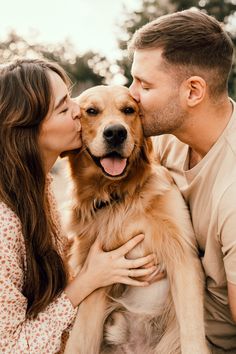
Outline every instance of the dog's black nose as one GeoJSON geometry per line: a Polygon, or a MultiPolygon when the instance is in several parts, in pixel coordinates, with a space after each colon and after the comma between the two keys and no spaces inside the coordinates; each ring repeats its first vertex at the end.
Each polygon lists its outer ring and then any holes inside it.
{"type": "Polygon", "coordinates": [[[117,125],[112,125],[106,128],[103,133],[104,138],[109,145],[115,146],[121,144],[127,137],[127,131],[125,127],[124,126],[120,124],[115,124],[117,125]]]}

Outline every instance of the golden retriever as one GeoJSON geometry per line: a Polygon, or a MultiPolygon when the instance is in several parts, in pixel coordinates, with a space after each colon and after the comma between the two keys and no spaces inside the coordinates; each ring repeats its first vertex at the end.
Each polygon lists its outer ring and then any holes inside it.
{"type": "Polygon", "coordinates": [[[71,228],[74,239],[70,252],[70,265],[75,274],[79,271],[86,258],[89,250],[96,238],[100,239],[104,250],[113,250],[137,234],[144,233],[146,238],[129,254],[130,258],[140,257],[154,252],[160,265],[166,270],[167,278],[145,287],[132,287],[119,284],[96,290],[81,303],[78,309],[78,313],[65,350],[66,354],[130,353],[139,354],[207,354],[208,350],[205,339],[203,312],[203,277],[188,211],[180,193],[175,186],[167,170],[154,160],[151,139],[143,136],[142,128],[138,105],[131,97],[127,88],[120,86],[98,86],[87,90],[80,95],[77,100],[81,108],[81,116],[83,148],[76,153],[70,152],[69,157],[72,179],[74,183],[71,228]]]}

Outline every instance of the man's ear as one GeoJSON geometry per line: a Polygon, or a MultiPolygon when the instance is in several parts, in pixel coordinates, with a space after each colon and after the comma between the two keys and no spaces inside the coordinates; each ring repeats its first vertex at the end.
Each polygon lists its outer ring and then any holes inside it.
{"type": "Polygon", "coordinates": [[[186,80],[182,83],[182,89],[181,87],[182,95],[182,99],[183,97],[185,101],[185,105],[186,103],[188,107],[194,107],[200,103],[201,103],[204,98],[206,94],[207,85],[205,80],[202,77],[198,76],[192,76],[186,80]]]}

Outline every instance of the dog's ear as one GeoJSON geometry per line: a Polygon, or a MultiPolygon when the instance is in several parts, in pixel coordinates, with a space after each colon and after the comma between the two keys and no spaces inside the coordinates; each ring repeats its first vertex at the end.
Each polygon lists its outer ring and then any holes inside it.
{"type": "Polygon", "coordinates": [[[77,149],[76,149],[62,152],[60,155],[61,158],[68,157],[66,156],[78,154],[80,152],[81,148],[77,149]]]}
{"type": "Polygon", "coordinates": [[[78,104],[79,104],[79,96],[75,96],[77,97],[73,97],[72,100],[78,104]]]}
{"type": "Polygon", "coordinates": [[[153,151],[153,145],[152,140],[149,136],[148,138],[144,138],[144,143],[146,147],[147,153],[150,155],[153,151]]]}
{"type": "Polygon", "coordinates": [[[148,138],[144,138],[143,143],[141,149],[141,158],[146,162],[150,164],[153,156],[153,147],[152,140],[149,136],[148,138]]]}

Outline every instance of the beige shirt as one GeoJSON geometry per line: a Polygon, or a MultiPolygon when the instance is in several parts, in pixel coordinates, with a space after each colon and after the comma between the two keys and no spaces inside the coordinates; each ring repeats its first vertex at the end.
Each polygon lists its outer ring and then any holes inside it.
{"type": "Polygon", "coordinates": [[[208,339],[215,345],[225,350],[231,349],[236,354],[236,325],[232,319],[228,303],[227,290],[227,281],[236,284],[236,107],[234,102],[234,112],[227,126],[215,144],[200,162],[189,170],[189,147],[172,135],[166,135],[154,138],[155,149],[163,165],[169,169],[176,183],[183,195],[190,209],[192,221],[198,244],[201,258],[206,277],[206,329],[208,339]]]}
{"type": "MultiPolygon", "coordinates": [[[[65,334],[75,317],[76,311],[67,297],[64,292],[50,304],[34,319],[26,319],[26,314],[27,300],[22,293],[26,264],[26,259],[25,244],[21,228],[21,224],[19,218],[2,202],[0,202],[0,353],[13,354],[54,354],[61,350],[64,345],[65,334]]],[[[48,193],[51,210],[54,216],[54,221],[58,226],[59,232],[59,223],[56,212],[55,198],[54,199],[49,186],[48,193]]]]}

